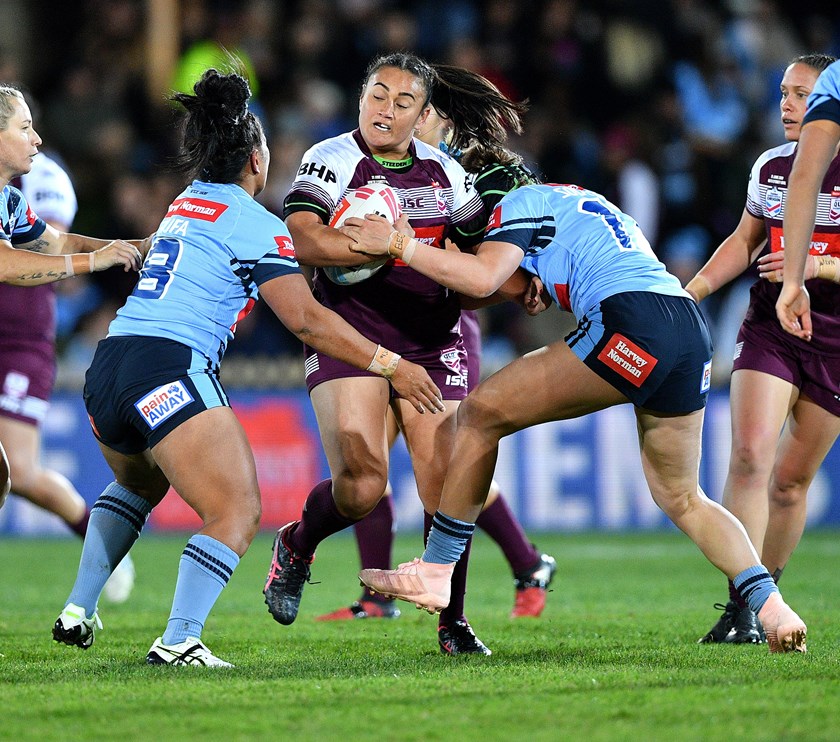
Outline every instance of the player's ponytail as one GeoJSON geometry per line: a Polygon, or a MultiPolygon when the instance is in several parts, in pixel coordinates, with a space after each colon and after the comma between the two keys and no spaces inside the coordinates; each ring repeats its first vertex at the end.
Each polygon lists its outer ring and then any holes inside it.
{"type": "Polygon", "coordinates": [[[223,74],[214,69],[208,69],[194,85],[194,94],[176,93],[170,98],[184,107],[186,114],[183,124],[181,153],[174,160],[175,169],[189,173],[191,177],[208,182],[229,183],[237,181],[250,154],[262,144],[263,134],[259,120],[247,109],[251,93],[247,80],[237,73],[223,74]]]}
{"type": "Polygon", "coordinates": [[[513,165],[521,163],[521,158],[503,146],[509,132],[522,133],[522,118],[527,108],[527,100],[518,102],[509,99],[489,80],[481,75],[461,67],[446,65],[434,65],[437,81],[433,90],[431,102],[438,113],[451,120],[453,127],[449,148],[463,153],[461,161],[467,171],[476,172],[492,162],[513,165]]]}

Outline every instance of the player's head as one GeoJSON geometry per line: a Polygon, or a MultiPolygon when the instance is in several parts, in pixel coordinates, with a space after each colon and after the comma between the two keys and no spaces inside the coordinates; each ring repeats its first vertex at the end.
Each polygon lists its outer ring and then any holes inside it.
{"type": "Polygon", "coordinates": [[[800,135],[802,122],[807,108],[807,99],[812,91],[818,77],[827,67],[835,61],[835,57],[825,54],[815,53],[798,56],[791,60],[785,70],[780,86],[781,96],[780,100],[781,118],[784,129],[785,137],[788,141],[798,141],[800,135]]]}
{"type": "Polygon", "coordinates": [[[189,173],[191,177],[207,182],[222,183],[238,182],[252,153],[258,152],[264,165],[263,176],[267,173],[269,155],[262,126],[254,114],[247,109],[251,93],[249,85],[244,76],[234,73],[224,74],[209,68],[194,85],[194,94],[176,93],[170,98],[186,109],[187,114],[183,123],[183,135],[181,151],[175,162],[176,169],[189,173]]]}
{"type": "Polygon", "coordinates": [[[403,159],[417,129],[422,128],[431,110],[429,103],[435,80],[435,73],[429,64],[413,54],[399,52],[380,56],[372,61],[366,72],[359,99],[359,131],[373,154],[389,159],[403,159]]]}
{"type": "Polygon", "coordinates": [[[12,178],[29,172],[32,166],[32,159],[37,153],[41,140],[33,126],[32,115],[22,92],[12,85],[0,84],[0,179],[3,179],[2,186],[12,178]]]}

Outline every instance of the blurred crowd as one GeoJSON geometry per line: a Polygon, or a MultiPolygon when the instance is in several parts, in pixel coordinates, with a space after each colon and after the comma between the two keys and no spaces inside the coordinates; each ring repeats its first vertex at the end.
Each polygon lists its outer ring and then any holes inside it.
{"type": "MultiPolygon", "coordinates": [[[[765,0],[271,0],[172,0],[180,56],[171,67],[169,88],[149,91],[147,16],[152,0],[81,0],[76,3],[13,3],[24,27],[0,51],[0,80],[21,84],[35,103],[36,126],[47,150],[60,156],[74,180],[80,207],[74,229],[98,237],[142,237],[153,231],[182,182],[163,168],[176,143],[176,118],[166,99],[171,89],[189,89],[198,72],[228,50],[244,60],[270,140],[272,159],[269,186],[260,200],[277,214],[303,154],[311,143],[355,128],[360,83],[368,62],[378,53],[409,49],[432,61],[456,64],[481,72],[512,98],[530,100],[525,133],[509,142],[546,181],[576,183],[601,192],[634,217],[671,271],[687,281],[736,225],[743,209],[750,166],[761,151],[784,141],[779,118],[779,83],[789,59],[806,52],[840,53],[840,9],[827,2],[765,0]]],[[[77,384],[112,316],[132,287],[133,277],[113,271],[59,284],[60,383],[77,384]]],[[[239,327],[226,361],[226,383],[262,386],[295,384],[303,380],[300,345],[267,310],[258,309],[239,327]]],[[[511,305],[483,310],[486,371],[561,334],[569,327],[552,311],[531,320],[511,305]]],[[[704,303],[718,346],[716,382],[727,382],[735,333],[746,305],[749,276],[704,303]]]]}

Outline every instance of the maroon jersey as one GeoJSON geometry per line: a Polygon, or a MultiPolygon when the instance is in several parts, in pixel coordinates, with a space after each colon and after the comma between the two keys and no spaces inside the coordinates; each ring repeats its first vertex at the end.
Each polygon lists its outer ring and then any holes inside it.
{"type": "MultiPolygon", "coordinates": [[[[751,287],[751,301],[746,317],[747,321],[771,320],[786,339],[807,351],[830,355],[840,355],[840,286],[824,279],[811,279],[805,283],[811,298],[811,315],[813,326],[813,340],[807,342],[786,333],[778,325],[775,308],[782,284],[760,279],[751,287]]],[[[783,223],[789,177],[796,152],[796,143],[788,143],[767,151],[760,156],[752,168],[748,190],[746,209],[752,216],[763,220],[766,228],[768,249],[776,252],[784,248],[783,223]]],[[[840,258],[840,158],[834,158],[819,191],[815,228],[812,238],[810,253],[814,255],[829,255],[840,258]]]]}
{"type": "MultiPolygon", "coordinates": [[[[417,240],[442,248],[444,237],[453,237],[456,232],[474,235],[476,243],[480,238],[485,219],[481,200],[468,181],[466,173],[458,163],[438,150],[415,140],[410,147],[411,165],[397,169],[387,167],[374,158],[357,130],[316,144],[305,155],[284,206],[284,218],[297,211],[313,211],[326,224],[346,191],[377,182],[388,183],[398,195],[402,211],[408,216],[417,240]]],[[[352,285],[335,285],[320,270],[315,272],[315,295],[321,303],[337,312],[364,335],[396,352],[409,357],[451,347],[460,341],[459,321],[460,309],[456,294],[393,259],[369,279],[352,285]]]]}

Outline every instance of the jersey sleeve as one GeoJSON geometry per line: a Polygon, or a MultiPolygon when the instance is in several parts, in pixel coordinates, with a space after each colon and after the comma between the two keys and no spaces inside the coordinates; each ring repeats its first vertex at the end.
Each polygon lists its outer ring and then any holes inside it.
{"type": "Polygon", "coordinates": [[[283,214],[284,219],[294,212],[307,211],[317,214],[326,225],[330,217],[349,183],[358,154],[347,150],[341,137],[316,144],[305,153],[291,188],[284,201],[283,214]]]}
{"type": "Polygon", "coordinates": [[[8,186],[9,233],[12,245],[19,245],[31,242],[39,238],[44,232],[46,228],[46,223],[34,213],[21,191],[14,187],[8,186]]]}
{"type": "Polygon", "coordinates": [[[274,278],[302,272],[296,259],[292,238],[285,224],[278,218],[260,206],[256,213],[243,216],[243,225],[231,236],[228,246],[234,255],[235,271],[245,281],[251,281],[258,286],[274,278]]]}
{"type": "Polygon", "coordinates": [[[468,248],[480,243],[487,221],[487,217],[482,200],[463,167],[453,159],[447,163],[447,171],[453,190],[452,230],[455,241],[461,248],[468,248]]]}
{"type": "Polygon", "coordinates": [[[550,237],[540,240],[540,233],[544,210],[541,195],[533,189],[524,187],[513,191],[504,196],[495,208],[487,225],[484,241],[497,241],[516,245],[526,254],[538,251],[550,243],[550,237]]]}
{"type": "Polygon", "coordinates": [[[840,59],[825,69],[818,77],[813,90],[808,99],[806,113],[803,119],[803,125],[815,120],[830,120],[840,125],[840,59]]]}
{"type": "Polygon", "coordinates": [[[754,164],[750,172],[747,190],[747,197],[745,207],[746,211],[752,216],[758,219],[763,219],[763,210],[761,204],[760,185],[760,171],[765,159],[762,155],[754,164]]]}

